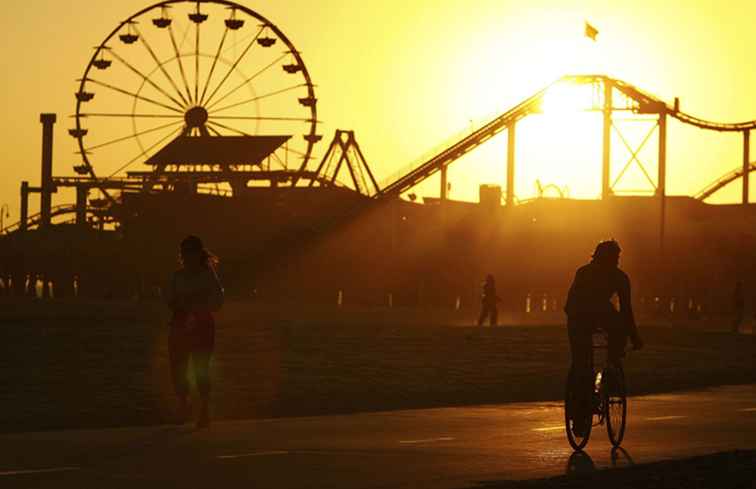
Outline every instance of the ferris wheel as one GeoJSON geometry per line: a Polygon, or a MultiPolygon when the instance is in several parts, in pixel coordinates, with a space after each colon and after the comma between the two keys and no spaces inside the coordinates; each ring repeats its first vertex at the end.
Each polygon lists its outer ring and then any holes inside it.
{"type": "MultiPolygon", "coordinates": [[[[285,136],[286,142],[269,154],[266,164],[283,169],[305,169],[315,145],[323,137],[317,134],[317,102],[312,81],[300,53],[280,29],[261,15],[239,4],[224,0],[168,0],[150,6],[125,19],[97,46],[80,80],[76,94],[75,127],[68,132],[77,140],[81,161],[73,167],[78,174],[96,179],[117,177],[130,170],[145,170],[151,156],[178,137],[285,136]]],[[[199,166],[206,170],[220,170],[209,161],[199,166]]],[[[245,170],[243,163],[231,170],[245,170]]]]}

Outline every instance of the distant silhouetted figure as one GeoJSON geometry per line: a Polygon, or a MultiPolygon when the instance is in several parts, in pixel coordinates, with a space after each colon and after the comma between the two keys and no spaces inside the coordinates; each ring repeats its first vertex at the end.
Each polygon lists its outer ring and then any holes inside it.
{"type": "Polygon", "coordinates": [[[578,393],[578,410],[586,415],[574,415],[576,435],[583,436],[587,426],[583,425],[590,422],[590,399],[593,367],[592,334],[599,328],[608,332],[609,361],[619,365],[629,336],[635,349],[641,349],[644,343],[639,336],[632,311],[630,281],[628,277],[618,266],[621,249],[615,240],[600,242],[595,250],[590,263],[578,269],[569,291],[565,308],[572,359],[573,380],[578,393]],[[619,299],[619,311],[616,310],[611,301],[615,293],[619,299]]]}
{"type": "Polygon", "coordinates": [[[207,427],[210,421],[209,414],[210,379],[209,366],[214,348],[215,334],[215,325],[212,313],[219,310],[223,302],[223,289],[215,272],[216,258],[206,250],[201,240],[195,236],[189,236],[181,242],[180,249],[181,268],[174,273],[166,291],[167,302],[173,313],[170,325],[170,359],[173,383],[179,400],[179,421],[183,424],[189,417],[191,412],[188,377],[189,362],[191,361],[195,375],[200,402],[200,407],[197,423],[198,428],[207,427]]]}
{"type": "Polygon", "coordinates": [[[739,333],[740,327],[744,319],[745,297],[742,281],[738,280],[736,283],[733,295],[733,312],[732,333],[739,333]]]}
{"type": "Polygon", "coordinates": [[[497,295],[494,276],[488,273],[482,287],[481,310],[477,325],[481,327],[488,318],[490,326],[496,326],[498,319],[498,310],[497,303],[501,300],[497,295]]]}

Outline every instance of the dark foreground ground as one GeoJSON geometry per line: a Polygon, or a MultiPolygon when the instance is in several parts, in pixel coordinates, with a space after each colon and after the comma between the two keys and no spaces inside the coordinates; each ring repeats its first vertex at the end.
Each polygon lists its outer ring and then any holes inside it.
{"type": "MultiPolygon", "coordinates": [[[[441,325],[439,317],[425,323],[420,313],[411,324],[380,311],[364,312],[346,319],[309,314],[298,319],[284,308],[263,310],[230,304],[220,316],[214,372],[215,388],[212,413],[219,419],[314,415],[411,408],[562,399],[563,381],[569,360],[563,326],[508,326],[492,329],[441,325]]],[[[4,303],[0,315],[0,431],[13,432],[48,429],[159,424],[170,420],[174,402],[167,363],[167,317],[161,307],[108,304],[94,305],[27,305],[20,307],[4,303]]],[[[756,383],[756,343],[753,335],[736,336],[703,328],[659,326],[643,328],[648,348],[631,356],[626,363],[630,395],[729,384],[756,383]]]]}
{"type": "Polygon", "coordinates": [[[572,489],[595,488],[630,489],[646,488],[653,489],[756,489],[756,450],[741,450],[679,460],[659,462],[619,469],[603,471],[595,471],[589,458],[578,453],[574,456],[577,473],[546,479],[539,479],[524,481],[483,482],[469,489],[572,489]]]}
{"type": "Polygon", "coordinates": [[[478,489],[522,487],[649,488],[682,489],[750,489],[756,445],[756,384],[632,397],[629,401],[628,429],[620,450],[612,449],[604,426],[596,426],[584,453],[576,455],[566,440],[561,402],[539,402],[392,411],[306,417],[287,417],[216,422],[206,429],[172,425],[86,430],[71,430],[0,434],[0,485],[3,489],[54,488],[163,489],[170,487],[205,489],[252,487],[259,489],[478,489]],[[708,457],[712,454],[749,450],[739,454],[708,457]],[[535,483],[511,482],[538,479],[535,483]]]}

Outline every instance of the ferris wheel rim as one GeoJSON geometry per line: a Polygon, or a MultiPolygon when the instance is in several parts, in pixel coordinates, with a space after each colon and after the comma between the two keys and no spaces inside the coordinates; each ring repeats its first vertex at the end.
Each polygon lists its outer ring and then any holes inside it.
{"type": "MultiPolygon", "coordinates": [[[[311,76],[303,59],[300,52],[282,30],[266,17],[254,10],[231,0],[165,0],[146,7],[131,15],[116,26],[95,49],[87,64],[83,76],[79,81],[78,92],[84,92],[87,82],[93,80],[89,76],[96,60],[101,53],[110,49],[106,45],[126,26],[133,24],[135,20],[156,9],[163,9],[172,5],[183,4],[196,4],[198,9],[200,5],[220,5],[242,12],[262,23],[262,29],[268,28],[289,48],[287,52],[293,56],[300,69],[301,74],[305,82],[301,86],[307,88],[307,98],[314,102],[305,107],[310,111],[309,132],[303,135],[306,143],[306,148],[302,155],[302,161],[298,173],[304,172],[311,157],[314,146],[319,140],[316,129],[318,121],[317,116],[317,101],[311,76]]],[[[85,130],[82,126],[82,104],[85,102],[77,97],[75,108],[75,131],[80,155],[90,177],[95,181],[99,179],[92,164],[87,155],[87,149],[84,144],[85,130]]],[[[98,187],[104,196],[113,203],[117,202],[106,188],[98,187]]],[[[122,170],[118,169],[111,177],[122,170]]],[[[182,58],[180,54],[176,58],[182,58]]]]}

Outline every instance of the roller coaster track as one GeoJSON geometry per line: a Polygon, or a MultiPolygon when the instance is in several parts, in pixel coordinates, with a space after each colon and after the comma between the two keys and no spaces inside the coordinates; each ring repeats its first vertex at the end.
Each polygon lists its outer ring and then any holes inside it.
{"type": "MultiPolygon", "coordinates": [[[[698,200],[703,201],[707,199],[717,192],[731,183],[743,177],[743,167],[739,167],[725,174],[715,181],[705,187],[694,196],[698,200]]],[[[748,173],[756,171],[756,161],[754,161],[749,164],[748,173]]]]}
{"type": "MultiPolygon", "coordinates": [[[[537,112],[544,96],[551,87],[559,83],[592,84],[599,83],[610,84],[634,103],[632,110],[638,113],[667,114],[683,123],[703,129],[724,132],[744,132],[756,129],[756,120],[734,123],[723,123],[708,121],[679,111],[678,107],[669,105],[657,97],[641,90],[626,82],[601,75],[568,75],[557,80],[513,108],[440,150],[414,164],[399,177],[383,185],[381,191],[374,197],[379,199],[395,197],[405,192],[495,136],[505,130],[512,124],[532,113],[537,112]]],[[[732,181],[742,176],[742,169],[739,174],[730,173],[707,188],[706,191],[713,189],[705,198],[732,181]],[[719,184],[728,178],[731,180],[719,184]]]]}
{"type": "MultiPolygon", "coordinates": [[[[643,91],[621,80],[606,78],[621,92],[643,105],[653,107],[663,107],[666,113],[683,123],[707,130],[711,130],[723,132],[740,132],[756,129],[756,120],[733,123],[724,123],[708,121],[677,110],[674,106],[670,106],[658,98],[643,91]]],[[[582,77],[565,77],[565,79],[578,79],[582,77]]]]}
{"type": "Polygon", "coordinates": [[[408,190],[432,175],[443,167],[448,165],[503,131],[511,124],[538,110],[542,99],[547,90],[554,84],[548,86],[506,112],[487,123],[460,140],[445,148],[427,160],[422,160],[409,171],[395,181],[383,186],[381,192],[375,196],[381,198],[398,195],[408,190]]]}

